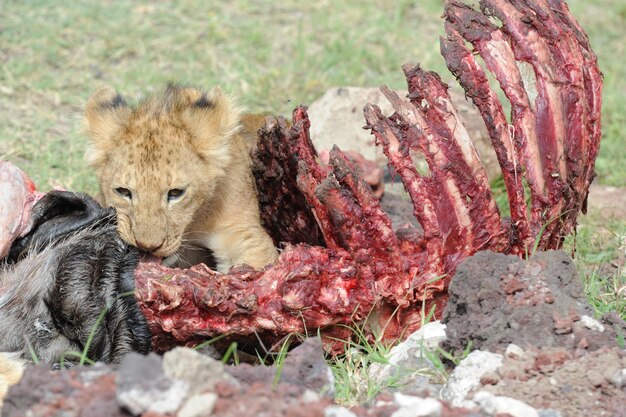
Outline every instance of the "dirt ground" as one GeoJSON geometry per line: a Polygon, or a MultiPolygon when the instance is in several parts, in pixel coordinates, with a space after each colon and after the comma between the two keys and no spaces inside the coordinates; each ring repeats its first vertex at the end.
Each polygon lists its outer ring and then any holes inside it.
{"type": "Polygon", "coordinates": [[[447,340],[444,345],[453,350],[462,350],[470,341],[475,348],[504,354],[504,365],[495,372],[481,377],[482,388],[497,395],[509,396],[523,401],[536,408],[559,410],[563,416],[626,416],[626,352],[619,345],[617,334],[626,334],[625,322],[614,315],[608,315],[598,321],[592,320],[593,312],[587,303],[580,279],[570,256],[562,252],[549,251],[536,254],[528,261],[490,252],[481,252],[465,261],[459,268],[450,288],[450,298],[443,321],[447,324],[447,340]],[[514,350],[509,347],[510,343],[518,347],[514,350]]]}

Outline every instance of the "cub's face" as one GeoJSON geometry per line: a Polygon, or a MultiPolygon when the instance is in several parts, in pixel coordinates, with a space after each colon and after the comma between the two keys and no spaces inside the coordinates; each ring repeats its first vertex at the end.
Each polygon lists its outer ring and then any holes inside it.
{"type": "Polygon", "coordinates": [[[211,164],[202,160],[188,143],[183,132],[174,132],[170,126],[166,126],[159,132],[138,132],[129,143],[111,150],[109,163],[102,167],[98,173],[102,196],[105,204],[116,208],[118,217],[118,230],[124,240],[146,252],[150,252],[157,256],[166,257],[177,251],[180,246],[185,231],[199,209],[211,199],[216,183],[221,180],[221,172],[212,168],[211,164]],[[164,143],[162,147],[146,146],[148,136],[164,143]]]}
{"type": "Polygon", "coordinates": [[[86,107],[85,118],[92,145],[85,157],[95,169],[105,204],[116,208],[118,217],[118,230],[123,240],[159,257],[171,256],[180,248],[187,228],[203,209],[210,205],[218,185],[224,178],[231,159],[231,139],[238,126],[238,111],[217,88],[206,94],[193,89],[170,86],[162,95],[152,97],[135,108],[131,108],[110,88],[101,89],[92,96],[86,107]]]}

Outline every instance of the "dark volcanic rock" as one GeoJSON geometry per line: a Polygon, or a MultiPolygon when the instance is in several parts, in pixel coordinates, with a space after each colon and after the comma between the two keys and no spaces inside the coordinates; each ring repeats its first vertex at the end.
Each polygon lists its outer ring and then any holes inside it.
{"type": "Polygon", "coordinates": [[[584,316],[593,317],[593,311],[586,301],[581,282],[571,258],[563,252],[555,251],[539,252],[527,261],[515,257],[484,251],[467,259],[459,265],[449,290],[450,296],[443,320],[447,327],[446,347],[458,351],[463,350],[471,340],[474,348],[495,351],[504,351],[510,342],[525,348],[530,346],[543,347],[561,346],[570,349],[585,349],[592,351],[604,346],[616,345],[615,338],[607,331],[601,332],[587,328],[580,319],[584,316]]]}

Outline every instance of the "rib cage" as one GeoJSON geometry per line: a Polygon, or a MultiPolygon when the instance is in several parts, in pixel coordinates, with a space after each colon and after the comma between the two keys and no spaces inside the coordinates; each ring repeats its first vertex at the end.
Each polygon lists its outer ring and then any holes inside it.
{"type": "Polygon", "coordinates": [[[415,239],[398,238],[376,199],[339,149],[332,149],[329,168],[319,166],[308,132],[309,123],[304,106],[295,109],[291,129],[282,118],[269,117],[259,133],[259,149],[253,157],[264,223],[276,242],[287,242],[277,263],[261,272],[238,267],[223,276],[201,265],[187,270],[172,270],[152,264],[141,264],[136,274],[139,300],[151,326],[154,347],[160,351],[174,344],[190,344],[223,333],[242,339],[254,334],[274,340],[293,332],[305,333],[321,327],[327,335],[343,331],[334,325],[368,320],[370,328],[378,325],[386,338],[396,338],[420,326],[423,311],[439,314],[445,303],[447,286],[460,260],[482,249],[525,256],[535,250],[560,249],[564,236],[574,230],[579,211],[584,210],[600,141],[601,74],[587,38],[564,2],[556,0],[482,0],[478,11],[459,1],[449,0],[444,9],[446,36],[441,39],[441,51],[447,64],[484,119],[501,168],[509,200],[510,218],[500,215],[476,151],[439,76],[418,67],[404,66],[409,92],[407,101],[383,86],[382,90],[396,112],[387,118],[376,106],[365,106],[365,121],[407,190],[424,234],[415,239]],[[537,96],[533,104],[522,82],[517,62],[529,63],[534,72],[537,96]],[[499,84],[511,107],[510,123],[477,55],[499,84]],[[418,173],[411,158],[411,151],[423,154],[430,169],[428,176],[418,173]]]}

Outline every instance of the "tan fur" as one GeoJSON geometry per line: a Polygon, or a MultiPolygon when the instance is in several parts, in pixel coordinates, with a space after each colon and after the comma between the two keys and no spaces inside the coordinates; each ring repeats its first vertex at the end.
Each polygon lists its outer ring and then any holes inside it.
{"type": "Polygon", "coordinates": [[[21,379],[24,369],[26,361],[18,357],[20,354],[0,352],[0,412],[2,408],[2,404],[10,386],[17,384],[21,379]]]}
{"type": "Polygon", "coordinates": [[[217,262],[217,269],[223,273],[235,264],[246,264],[260,269],[276,259],[276,249],[260,223],[257,192],[250,167],[249,146],[240,132],[240,110],[216,87],[206,94],[192,88],[169,86],[163,93],[148,99],[131,109],[109,86],[98,90],[88,101],[85,112],[86,129],[93,142],[86,154],[87,161],[95,170],[99,183],[102,202],[117,209],[119,233],[125,241],[157,256],[168,257],[185,253],[184,249],[191,245],[211,249],[217,262]],[[167,199],[170,190],[185,190],[179,198],[167,199]],[[120,194],[120,187],[133,193],[130,198],[120,194]]]}

